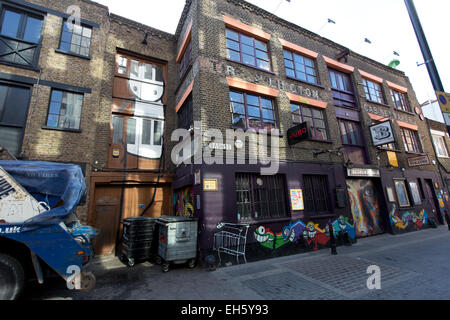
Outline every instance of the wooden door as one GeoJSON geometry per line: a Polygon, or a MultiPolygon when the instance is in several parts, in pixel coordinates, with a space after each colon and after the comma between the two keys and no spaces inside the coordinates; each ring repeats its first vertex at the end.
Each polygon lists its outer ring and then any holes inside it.
{"type": "Polygon", "coordinates": [[[105,205],[96,205],[95,213],[96,217],[95,226],[96,228],[100,229],[100,233],[96,239],[94,249],[95,255],[104,255],[113,253],[115,248],[118,223],[119,206],[116,204],[107,204],[105,205]]]}

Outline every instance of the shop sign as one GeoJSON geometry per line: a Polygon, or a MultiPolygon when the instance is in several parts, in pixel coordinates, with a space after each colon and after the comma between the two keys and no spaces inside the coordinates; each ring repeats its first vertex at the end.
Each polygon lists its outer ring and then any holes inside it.
{"type": "Polygon", "coordinates": [[[203,182],[203,191],[218,191],[218,179],[204,179],[203,182]]]}
{"type": "Polygon", "coordinates": [[[209,148],[213,150],[232,150],[232,146],[231,144],[217,143],[213,142],[209,144],[209,148]]]}
{"type": "Polygon", "coordinates": [[[388,158],[389,160],[389,164],[393,167],[398,167],[398,161],[396,153],[392,151],[387,151],[388,158]]]}
{"type": "Polygon", "coordinates": [[[372,142],[375,147],[387,144],[394,143],[395,143],[395,138],[391,122],[392,121],[388,120],[371,126],[369,128],[371,134],[372,140],[372,142]]]}
{"type": "Polygon", "coordinates": [[[304,122],[292,128],[290,128],[287,132],[289,146],[294,145],[306,139],[312,138],[311,137],[311,133],[310,126],[308,122],[304,122]]]}
{"type": "Polygon", "coordinates": [[[304,203],[302,189],[291,189],[290,191],[291,203],[293,212],[294,211],[299,211],[304,210],[304,203]]]}
{"type": "Polygon", "coordinates": [[[416,123],[415,119],[416,118],[410,117],[399,112],[384,109],[384,108],[374,106],[366,104],[365,105],[364,103],[363,108],[366,112],[370,113],[387,118],[396,120],[401,121],[409,122],[410,123],[416,123]]]}
{"type": "Polygon", "coordinates": [[[421,166],[430,164],[430,160],[427,154],[422,156],[420,156],[407,158],[408,165],[411,167],[421,166]]]}
{"type": "Polygon", "coordinates": [[[367,168],[349,168],[348,167],[347,172],[348,177],[381,177],[380,171],[379,169],[367,168]]]}

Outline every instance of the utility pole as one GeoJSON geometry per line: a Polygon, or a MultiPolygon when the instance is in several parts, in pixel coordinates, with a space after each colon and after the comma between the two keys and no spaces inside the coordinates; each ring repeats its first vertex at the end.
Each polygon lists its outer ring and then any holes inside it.
{"type": "Polygon", "coordinates": [[[422,52],[427,69],[435,91],[440,91],[445,92],[437,69],[430,49],[426,39],[425,34],[421,25],[416,9],[414,5],[413,0],[404,0],[414,29],[422,52]]]}
{"type": "MultiPolygon", "coordinates": [[[[425,63],[433,86],[434,90],[444,93],[445,92],[442,83],[434,60],[430,49],[424,32],[419,19],[416,9],[414,5],[413,0],[404,0],[414,29],[417,37],[420,48],[422,52],[425,63]]],[[[434,146],[433,142],[432,140],[433,147],[435,151],[438,169],[441,176],[442,181],[445,187],[446,191],[448,191],[448,187],[446,179],[443,177],[440,166],[441,165],[434,146]]],[[[450,128],[446,115],[447,115],[441,107],[444,118],[447,125],[447,129],[450,135],[450,128]]],[[[427,120],[427,126],[429,130],[430,128],[429,123],[427,120]]],[[[439,97],[437,91],[436,94],[438,101],[440,97],[439,97]]],[[[446,211],[446,219],[449,219],[446,211]]],[[[450,229],[450,223],[449,225],[449,231],[450,229]]],[[[430,136],[431,138],[431,131],[430,136]]]]}

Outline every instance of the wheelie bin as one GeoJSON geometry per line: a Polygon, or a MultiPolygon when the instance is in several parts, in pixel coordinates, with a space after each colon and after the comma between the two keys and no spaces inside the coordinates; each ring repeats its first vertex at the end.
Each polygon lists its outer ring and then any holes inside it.
{"type": "Polygon", "coordinates": [[[189,268],[194,268],[196,264],[198,227],[198,218],[171,216],[161,216],[157,221],[159,231],[158,254],[162,269],[163,272],[168,272],[170,268],[170,263],[179,264],[187,263],[189,268]]]}

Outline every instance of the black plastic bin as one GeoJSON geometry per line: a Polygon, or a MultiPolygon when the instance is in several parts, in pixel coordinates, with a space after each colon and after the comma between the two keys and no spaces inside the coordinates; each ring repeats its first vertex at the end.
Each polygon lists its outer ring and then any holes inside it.
{"type": "Polygon", "coordinates": [[[156,230],[156,218],[146,217],[135,217],[133,218],[128,218],[123,220],[123,232],[121,250],[119,257],[122,262],[130,267],[134,266],[136,262],[142,262],[154,258],[157,252],[158,240],[157,238],[158,234],[156,230]]]}

